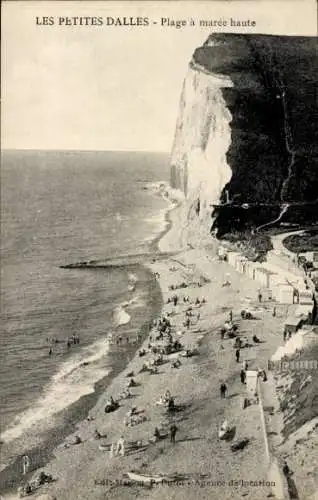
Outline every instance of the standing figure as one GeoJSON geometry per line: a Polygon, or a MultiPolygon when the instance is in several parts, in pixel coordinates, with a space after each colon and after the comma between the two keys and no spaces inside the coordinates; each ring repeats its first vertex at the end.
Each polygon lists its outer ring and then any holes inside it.
{"type": "Polygon", "coordinates": [[[283,473],[286,478],[288,478],[290,475],[290,469],[286,461],[284,461],[283,467],[282,471],[283,469],[283,473]]]}
{"type": "Polygon", "coordinates": [[[236,357],[236,362],[239,362],[240,358],[240,349],[236,349],[235,355],[236,357]]]}
{"type": "Polygon", "coordinates": [[[23,474],[24,475],[25,475],[29,472],[30,464],[30,458],[26,455],[25,454],[22,458],[23,474]]]}
{"type": "Polygon", "coordinates": [[[221,398],[225,398],[226,396],[227,387],[225,383],[222,383],[220,386],[220,392],[221,398]]]}
{"type": "Polygon", "coordinates": [[[116,455],[119,455],[124,456],[125,452],[125,445],[124,438],[125,437],[121,436],[117,443],[116,451],[116,455]]]}
{"type": "Polygon", "coordinates": [[[259,290],[258,296],[258,300],[260,304],[262,301],[262,294],[259,290]]]}
{"type": "Polygon", "coordinates": [[[115,455],[116,454],[115,445],[116,444],[112,443],[110,449],[110,458],[112,459],[115,455]]]}
{"type": "Polygon", "coordinates": [[[240,373],[240,377],[242,385],[243,384],[245,384],[246,374],[244,369],[242,369],[240,373]]]}
{"type": "Polygon", "coordinates": [[[175,444],[175,438],[177,430],[178,430],[175,424],[172,424],[170,428],[170,442],[174,444],[175,444]]]}

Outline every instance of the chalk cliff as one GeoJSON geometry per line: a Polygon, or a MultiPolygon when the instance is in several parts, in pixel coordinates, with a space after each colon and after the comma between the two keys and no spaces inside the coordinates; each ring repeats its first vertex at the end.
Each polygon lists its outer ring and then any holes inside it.
{"type": "Polygon", "coordinates": [[[179,113],[171,158],[171,184],[186,194],[186,223],[202,227],[207,235],[211,230],[220,237],[237,230],[254,229],[270,226],[284,222],[313,223],[318,222],[318,120],[316,76],[318,72],[317,55],[317,39],[309,37],[285,37],[258,35],[212,34],[204,45],[195,50],[182,89],[179,113]]]}

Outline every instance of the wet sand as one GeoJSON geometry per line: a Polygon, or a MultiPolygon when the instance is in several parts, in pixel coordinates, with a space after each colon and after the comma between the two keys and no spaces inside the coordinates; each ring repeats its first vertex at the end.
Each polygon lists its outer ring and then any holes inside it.
{"type": "MultiPolygon", "coordinates": [[[[264,456],[264,443],[258,404],[242,409],[242,399],[245,394],[245,387],[240,380],[241,361],[247,358],[250,368],[265,368],[268,360],[281,342],[282,325],[286,314],[285,306],[277,307],[277,317],[272,316],[273,304],[256,304],[258,285],[247,277],[240,275],[227,264],[218,262],[210,244],[208,248],[179,250],[183,244],[179,244],[175,226],[161,239],[160,248],[169,251],[176,248],[180,253],[149,264],[152,273],[157,273],[164,301],[163,314],[170,315],[173,339],[178,338],[184,346],[198,346],[199,355],[188,358],[180,357],[181,367],[173,368],[171,362],[175,355],[165,356],[165,363],[158,367],[158,374],[139,373],[143,363],[154,357],[149,351],[144,357],[135,356],[126,369],[113,380],[94,408],[89,412],[90,420],[82,420],[74,434],[55,450],[55,457],[43,470],[56,478],[52,484],[43,486],[31,496],[37,498],[46,493],[55,499],[125,499],[139,497],[165,499],[204,498],[211,499],[244,497],[251,500],[263,499],[271,493],[264,456]],[[241,335],[251,340],[254,333],[265,342],[242,350],[240,363],[236,363],[232,339],[221,340],[220,327],[228,317],[231,309],[241,335]],[[136,470],[145,474],[174,473],[183,474],[188,479],[167,485],[158,485],[151,488],[140,485],[127,484],[126,472],[136,470]],[[250,441],[244,450],[232,453],[229,442],[218,440],[218,429],[225,417],[236,429],[235,440],[247,437],[250,441]],[[121,401],[119,409],[106,415],[103,408],[110,396],[117,397],[127,385],[127,374],[133,371],[138,386],[131,389],[133,397],[121,401]],[[123,434],[127,446],[125,456],[110,458],[109,451],[99,448],[102,443],[110,445],[118,440],[123,434]],[[171,423],[177,424],[176,444],[170,443],[169,438],[149,444],[156,426],[168,434],[171,423]],[[132,406],[144,411],[147,420],[132,427],[124,426],[125,415],[132,406]],[[154,404],[167,389],[171,392],[180,411],[169,414],[164,406],[154,404]],[[184,294],[189,296],[193,312],[189,329],[184,326],[185,311],[190,305],[182,303],[184,294]],[[240,310],[255,307],[255,320],[240,320],[240,310]],[[224,380],[229,390],[225,399],[220,399],[219,390],[220,382],[224,380]],[[166,302],[175,292],[181,300],[176,307],[166,302]],[[189,287],[173,292],[169,287],[186,281],[189,287]],[[95,428],[106,437],[99,440],[94,439],[95,428]],[[82,442],[76,445],[70,444],[76,435],[80,435],[82,442]],[[195,305],[196,297],[206,299],[206,304],[195,305]],[[132,449],[131,443],[141,441],[140,449],[132,449]],[[228,287],[221,286],[228,277],[232,284],[228,287]],[[198,281],[204,284],[198,288],[198,281]]],[[[176,210],[170,215],[173,220],[179,215],[176,210]]],[[[149,338],[142,345],[148,351],[149,338]]],[[[152,338],[156,332],[150,331],[152,338]]]]}

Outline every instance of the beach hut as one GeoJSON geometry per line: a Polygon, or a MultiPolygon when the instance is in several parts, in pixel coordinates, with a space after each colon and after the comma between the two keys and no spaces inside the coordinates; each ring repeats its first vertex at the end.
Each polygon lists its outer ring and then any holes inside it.
{"type": "Polygon", "coordinates": [[[263,271],[264,276],[263,276],[262,280],[264,285],[263,286],[267,287],[265,288],[270,288],[270,278],[272,274],[276,274],[271,271],[267,269],[264,268],[263,271]]]}
{"type": "Polygon", "coordinates": [[[273,295],[277,302],[284,304],[293,304],[294,296],[294,287],[286,283],[282,283],[284,284],[279,284],[273,287],[273,295]]]}
{"type": "Polygon", "coordinates": [[[241,255],[237,252],[231,251],[228,254],[228,262],[231,266],[235,268],[236,266],[236,260],[238,256],[240,256],[241,255]]]}
{"type": "Polygon", "coordinates": [[[285,278],[281,274],[273,273],[269,275],[269,288],[273,288],[277,286],[278,285],[286,284],[287,282],[285,278]]]}
{"type": "Polygon", "coordinates": [[[267,288],[261,288],[260,291],[262,295],[263,301],[268,301],[273,299],[273,294],[272,290],[266,287],[267,288]]]}
{"type": "Polygon", "coordinates": [[[255,277],[255,268],[258,267],[258,264],[254,262],[250,261],[247,260],[246,263],[246,271],[245,269],[246,274],[249,278],[254,279],[255,277]]]}
{"type": "Polygon", "coordinates": [[[313,265],[315,269],[318,269],[318,252],[313,252],[313,265]]]}
{"type": "Polygon", "coordinates": [[[258,376],[258,372],[254,370],[247,370],[246,373],[246,387],[247,395],[248,399],[252,399],[256,396],[255,395],[257,392],[258,376]]]}
{"type": "Polygon", "coordinates": [[[247,263],[248,261],[246,257],[242,256],[241,256],[236,259],[236,270],[242,274],[244,274],[246,273],[247,263]]]}
{"type": "Polygon", "coordinates": [[[227,258],[227,251],[225,247],[221,246],[219,246],[217,250],[217,254],[220,260],[226,260],[227,258]]]}
{"type": "Polygon", "coordinates": [[[299,297],[299,304],[304,305],[313,303],[313,295],[312,291],[305,288],[301,288],[303,289],[298,289],[299,297]]]}
{"type": "Polygon", "coordinates": [[[260,277],[262,276],[261,271],[259,265],[258,266],[254,268],[254,277],[253,279],[259,282],[260,282],[260,277]]]}
{"type": "Polygon", "coordinates": [[[261,285],[265,288],[269,288],[270,286],[270,282],[269,278],[272,273],[266,269],[262,267],[258,267],[255,271],[255,280],[256,280],[261,283],[261,285]]]}

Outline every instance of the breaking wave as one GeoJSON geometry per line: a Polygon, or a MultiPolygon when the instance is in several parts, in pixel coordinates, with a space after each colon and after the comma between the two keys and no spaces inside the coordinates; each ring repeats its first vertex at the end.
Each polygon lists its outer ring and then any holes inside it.
{"type": "Polygon", "coordinates": [[[89,346],[76,356],[62,364],[59,371],[53,376],[49,384],[44,390],[44,394],[37,400],[33,406],[21,414],[16,416],[11,427],[5,430],[0,436],[1,440],[7,443],[20,437],[24,432],[28,430],[36,424],[40,424],[43,420],[47,421],[60,411],[64,410],[83,396],[94,392],[94,384],[109,374],[110,370],[102,367],[99,363],[109,351],[109,340],[102,339],[89,346]]]}

